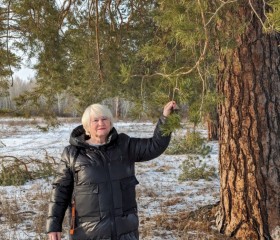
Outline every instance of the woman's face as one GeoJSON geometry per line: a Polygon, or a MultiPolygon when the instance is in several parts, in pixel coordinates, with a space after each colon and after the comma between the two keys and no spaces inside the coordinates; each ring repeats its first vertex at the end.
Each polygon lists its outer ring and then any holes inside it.
{"type": "Polygon", "coordinates": [[[90,123],[89,128],[90,135],[92,140],[102,140],[105,142],[108,135],[111,129],[111,123],[109,118],[104,116],[99,117],[95,117],[93,115],[90,119],[90,123]]]}

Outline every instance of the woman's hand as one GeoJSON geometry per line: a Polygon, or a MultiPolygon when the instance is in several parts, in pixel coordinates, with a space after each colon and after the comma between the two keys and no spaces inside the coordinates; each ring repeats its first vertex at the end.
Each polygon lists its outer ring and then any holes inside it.
{"type": "Polygon", "coordinates": [[[171,101],[167,103],[164,107],[163,112],[163,116],[166,117],[167,117],[172,113],[173,109],[177,107],[176,103],[175,101],[171,101]]]}
{"type": "Polygon", "coordinates": [[[48,233],[48,239],[51,240],[61,240],[61,232],[52,232],[48,233]]]}

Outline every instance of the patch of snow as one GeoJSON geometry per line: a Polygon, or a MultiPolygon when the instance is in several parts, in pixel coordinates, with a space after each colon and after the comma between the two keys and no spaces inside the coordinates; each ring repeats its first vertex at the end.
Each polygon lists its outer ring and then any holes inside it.
{"type": "MultiPolygon", "coordinates": [[[[219,198],[219,179],[214,179],[211,181],[202,180],[196,181],[177,181],[181,171],[180,165],[187,157],[187,155],[167,155],[163,154],[159,157],[149,162],[136,163],[136,176],[140,183],[137,187],[137,195],[140,220],[165,212],[176,214],[178,212],[194,210],[201,206],[216,203],[219,198]]],[[[48,132],[42,132],[30,123],[23,126],[15,124],[9,124],[12,120],[1,119],[0,126],[0,157],[7,156],[14,156],[20,158],[29,158],[27,157],[43,159],[47,151],[49,156],[59,159],[64,147],[69,144],[69,138],[71,130],[81,123],[65,123],[58,127],[48,132]]],[[[31,181],[21,186],[0,186],[0,207],[11,200],[18,203],[13,209],[14,213],[19,215],[24,214],[37,215],[46,213],[41,212],[41,205],[46,204],[51,188],[51,184],[52,178],[31,181]]],[[[11,229],[10,225],[6,224],[4,218],[0,211],[0,240],[4,235],[6,240],[15,239],[37,239],[38,233],[35,232],[34,227],[37,223],[25,219],[15,227],[11,229]]],[[[114,125],[118,132],[123,132],[133,137],[149,137],[153,134],[155,123],[147,122],[140,123],[134,122],[115,122],[114,125]]],[[[214,166],[218,174],[218,142],[209,142],[208,144],[212,150],[205,158],[199,158],[210,166],[214,166]]],[[[177,239],[173,232],[166,232],[162,233],[159,232],[157,236],[149,237],[150,240],[167,239],[177,239]]],[[[177,136],[185,133],[185,129],[184,129],[173,134],[177,136]]],[[[205,137],[207,132],[204,128],[198,129],[205,137]]],[[[41,236],[45,237],[43,231],[41,236]]]]}

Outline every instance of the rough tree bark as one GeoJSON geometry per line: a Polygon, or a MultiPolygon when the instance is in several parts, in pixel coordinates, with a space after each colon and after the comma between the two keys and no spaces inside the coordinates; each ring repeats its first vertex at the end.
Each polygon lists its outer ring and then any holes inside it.
{"type": "Polygon", "coordinates": [[[206,122],[207,122],[208,138],[207,136],[208,141],[211,141],[218,140],[218,115],[216,110],[215,112],[211,113],[208,114],[206,122]]]}
{"type": "MultiPolygon", "coordinates": [[[[264,19],[263,0],[255,0],[253,4],[254,10],[247,1],[242,1],[237,11],[239,15],[233,17],[240,19],[240,23],[249,22],[244,32],[237,37],[237,45],[230,51],[220,55],[220,62],[218,80],[218,90],[224,97],[224,101],[219,107],[219,140],[220,152],[219,156],[221,184],[220,195],[221,200],[219,210],[217,214],[217,225],[220,231],[228,236],[234,236],[238,239],[280,239],[280,105],[280,35],[264,33],[260,19],[264,19]]],[[[228,12],[228,16],[233,13],[228,12]]]]}

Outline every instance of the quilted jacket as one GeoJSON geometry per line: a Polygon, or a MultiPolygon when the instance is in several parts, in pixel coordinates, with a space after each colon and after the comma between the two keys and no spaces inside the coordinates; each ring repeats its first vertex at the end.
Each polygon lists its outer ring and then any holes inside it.
{"type": "Polygon", "coordinates": [[[137,208],[135,188],[138,182],[135,176],[135,162],[147,161],[155,158],[164,152],[170,141],[170,136],[163,136],[160,128],[165,120],[161,117],[158,122],[151,138],[133,138],[123,133],[118,134],[115,128],[110,131],[107,143],[100,146],[93,146],[86,143],[87,137],[82,126],[79,126],[72,131],[70,138],[70,145],[65,148],[62,154],[62,158],[54,181],[49,204],[49,208],[47,222],[47,232],[62,232],[62,223],[67,209],[71,207],[72,198],[75,200],[75,216],[73,220],[75,225],[74,234],[70,236],[74,240],[135,240],[139,239],[138,229],[139,223],[137,212],[137,208]]]}

